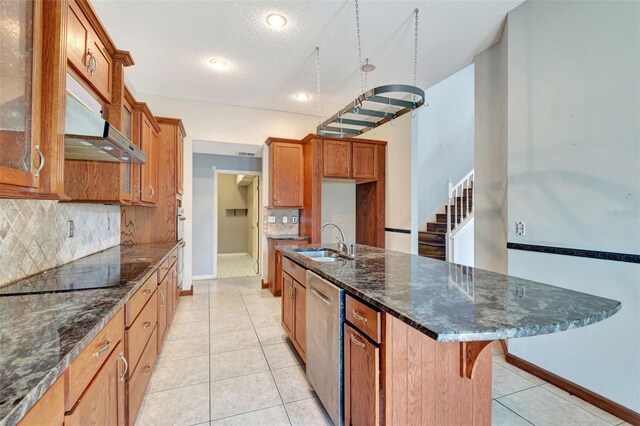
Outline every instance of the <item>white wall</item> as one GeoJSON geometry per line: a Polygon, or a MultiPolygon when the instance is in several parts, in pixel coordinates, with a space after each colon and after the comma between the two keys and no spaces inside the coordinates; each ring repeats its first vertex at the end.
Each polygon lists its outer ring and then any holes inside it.
{"type": "Polygon", "coordinates": [[[412,235],[389,232],[385,233],[385,245],[387,249],[411,253],[417,253],[417,225],[412,222],[412,210],[417,201],[412,195],[412,169],[412,149],[414,128],[412,122],[412,114],[405,114],[399,118],[364,134],[363,138],[388,141],[386,155],[386,218],[385,227],[412,230],[412,235]]]}
{"type": "Polygon", "coordinates": [[[416,188],[418,199],[418,223],[426,227],[426,221],[444,204],[448,197],[447,179],[451,179],[455,184],[474,168],[474,65],[472,64],[424,91],[425,93],[427,106],[418,109],[416,120],[419,127],[418,150],[418,169],[420,185],[416,188]]]}
{"type": "MultiPolygon", "coordinates": [[[[183,205],[186,217],[185,232],[186,245],[185,254],[185,274],[184,285],[186,290],[191,283],[193,255],[193,207],[192,196],[193,192],[192,167],[193,140],[252,144],[261,145],[268,136],[301,139],[309,133],[314,133],[318,117],[267,110],[226,105],[139,93],[135,93],[136,99],[147,102],[155,115],[182,118],[187,134],[184,143],[184,176],[185,192],[183,196],[183,205]]],[[[263,167],[263,207],[268,204],[268,169],[263,167]]],[[[263,262],[266,263],[266,239],[263,237],[263,262]]],[[[263,156],[264,161],[268,161],[268,153],[263,156]]],[[[263,265],[263,274],[267,272],[263,265]]]]}
{"type": "Polygon", "coordinates": [[[475,266],[474,259],[474,252],[475,248],[474,243],[474,231],[475,227],[474,222],[474,218],[473,218],[463,226],[456,234],[453,239],[453,262],[455,263],[473,267],[475,266]]]}
{"type": "MultiPolygon", "coordinates": [[[[321,218],[322,223],[333,222],[337,224],[343,232],[346,240],[347,244],[354,244],[356,240],[356,186],[355,181],[323,181],[322,186],[321,218]]],[[[328,227],[322,232],[321,239],[322,244],[337,243],[335,237],[340,234],[332,227],[328,227]]]]}
{"type": "Polygon", "coordinates": [[[505,274],[507,273],[507,159],[507,57],[508,23],[500,42],[475,57],[475,138],[474,161],[475,165],[474,190],[474,267],[505,274]]]}
{"type": "MultiPolygon", "coordinates": [[[[513,242],[640,254],[640,25],[640,2],[566,2],[526,2],[509,14],[508,67],[508,240],[513,242]],[[526,236],[516,236],[512,225],[518,219],[526,222],[526,236]]],[[[511,341],[509,347],[514,354],[640,413],[640,288],[638,284],[640,265],[509,250],[508,273],[622,301],[622,311],[599,324],[559,334],[511,341]]]]}

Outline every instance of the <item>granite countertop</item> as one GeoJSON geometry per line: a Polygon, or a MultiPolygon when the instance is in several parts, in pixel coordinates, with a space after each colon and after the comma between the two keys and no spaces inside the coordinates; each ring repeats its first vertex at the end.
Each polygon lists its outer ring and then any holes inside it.
{"type": "MultiPolygon", "coordinates": [[[[152,273],[168,256],[177,244],[142,244],[131,246],[117,246],[61,266],[47,273],[49,277],[56,275],[63,276],[72,271],[87,270],[94,271],[107,269],[112,272],[110,277],[92,274],[91,279],[114,279],[118,282],[114,287],[79,291],[0,296],[0,426],[16,424],[97,334],[129,299],[152,273]],[[115,279],[112,271],[116,271],[115,279]]],[[[2,290],[17,286],[29,287],[38,277],[42,278],[45,274],[38,275],[9,285],[2,290]]],[[[58,282],[47,277],[44,285],[37,290],[46,290],[49,283],[55,288],[58,282]]]]}
{"type": "Polygon", "coordinates": [[[285,240],[290,240],[299,241],[308,240],[309,238],[308,236],[304,236],[295,234],[284,234],[282,235],[267,235],[266,238],[271,239],[278,241],[285,240]]]}
{"type": "MultiPolygon", "coordinates": [[[[301,255],[288,246],[276,248],[286,257],[415,328],[437,341],[471,341],[505,339],[548,334],[585,326],[604,320],[621,309],[621,302],[554,286],[433,259],[366,246],[356,245],[355,260],[320,263],[301,255]]],[[[322,245],[336,249],[337,245],[322,245]]],[[[304,248],[320,247],[313,244],[304,248]]]]}

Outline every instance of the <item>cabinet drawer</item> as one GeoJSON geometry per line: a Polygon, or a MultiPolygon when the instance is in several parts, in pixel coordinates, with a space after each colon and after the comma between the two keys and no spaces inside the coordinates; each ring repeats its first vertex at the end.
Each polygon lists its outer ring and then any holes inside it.
{"type": "Polygon", "coordinates": [[[346,297],[346,312],[345,314],[346,320],[356,327],[363,333],[376,342],[381,343],[381,312],[348,295],[346,297]]]}
{"type": "Polygon", "coordinates": [[[147,302],[151,297],[153,292],[157,286],[157,271],[155,271],[131,298],[126,305],[126,326],[129,327],[134,321],[147,302]]]}
{"type": "Polygon", "coordinates": [[[128,425],[134,425],[148,385],[157,360],[157,354],[158,350],[157,341],[157,330],[154,328],[150,339],[143,352],[138,366],[133,371],[130,379],[128,383],[128,425]]]}
{"type": "Polygon", "coordinates": [[[36,403],[19,422],[17,426],[62,426],[64,422],[64,380],[61,376],[41,397],[36,403]]]}
{"type": "Polygon", "coordinates": [[[68,380],[66,404],[65,405],[66,411],[70,411],[73,407],[78,399],[115,347],[123,340],[124,334],[124,320],[123,312],[121,309],[98,334],[73,362],[69,367],[67,376],[68,380]]]}
{"type": "Polygon", "coordinates": [[[158,295],[155,291],[149,301],[131,326],[126,332],[127,340],[126,350],[129,363],[132,370],[136,368],[141,355],[148,341],[156,326],[157,322],[158,295]]]}
{"type": "Polygon", "coordinates": [[[157,284],[161,283],[167,274],[169,270],[171,265],[170,262],[170,258],[167,258],[160,266],[158,269],[157,276],[157,284]]]}
{"type": "Polygon", "coordinates": [[[297,281],[305,287],[306,287],[306,269],[297,264],[289,259],[283,256],[282,259],[282,270],[291,276],[295,280],[297,281]]]}

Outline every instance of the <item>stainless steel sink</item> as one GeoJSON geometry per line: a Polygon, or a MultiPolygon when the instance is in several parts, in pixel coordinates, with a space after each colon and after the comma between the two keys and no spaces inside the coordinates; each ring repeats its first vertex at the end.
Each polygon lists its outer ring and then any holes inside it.
{"type": "Polygon", "coordinates": [[[318,262],[330,262],[341,261],[354,260],[351,257],[341,254],[335,250],[327,248],[307,249],[309,248],[301,248],[293,250],[303,256],[307,257],[312,260],[318,262]]]}

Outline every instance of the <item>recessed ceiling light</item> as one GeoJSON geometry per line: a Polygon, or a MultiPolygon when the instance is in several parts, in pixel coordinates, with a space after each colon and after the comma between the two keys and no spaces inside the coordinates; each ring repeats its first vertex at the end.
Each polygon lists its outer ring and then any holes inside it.
{"type": "Polygon", "coordinates": [[[273,27],[274,28],[281,28],[287,25],[287,18],[283,15],[275,13],[270,13],[272,14],[267,15],[266,20],[269,26],[273,27]]]}
{"type": "Polygon", "coordinates": [[[110,151],[114,149],[112,146],[105,146],[101,148],[106,151],[110,151]]]}
{"type": "Polygon", "coordinates": [[[310,97],[308,94],[304,93],[299,93],[294,96],[294,97],[297,101],[304,102],[308,101],[310,97]]]}
{"type": "Polygon", "coordinates": [[[211,58],[209,62],[213,69],[217,71],[223,71],[227,69],[229,65],[229,64],[226,60],[222,58],[218,58],[214,57],[215,58],[211,58]]]}

